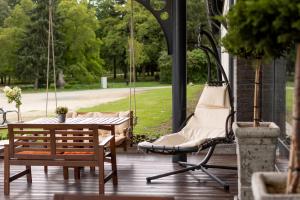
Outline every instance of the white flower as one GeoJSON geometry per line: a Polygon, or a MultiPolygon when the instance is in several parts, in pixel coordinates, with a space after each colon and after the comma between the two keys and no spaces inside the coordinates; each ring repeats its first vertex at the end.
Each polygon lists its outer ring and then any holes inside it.
{"type": "Polygon", "coordinates": [[[6,86],[3,90],[6,97],[7,97],[8,101],[8,103],[16,102],[14,103],[16,103],[16,107],[18,107],[22,104],[21,99],[21,95],[22,93],[20,88],[18,87],[14,87],[12,90],[10,87],[6,86]]]}

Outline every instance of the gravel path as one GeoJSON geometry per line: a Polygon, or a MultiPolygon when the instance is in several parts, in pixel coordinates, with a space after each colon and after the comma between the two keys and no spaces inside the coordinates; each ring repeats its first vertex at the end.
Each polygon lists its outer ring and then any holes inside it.
{"type": "MultiPolygon", "coordinates": [[[[129,88],[116,88],[112,89],[101,89],[91,90],[75,91],[59,92],[57,93],[58,101],[58,106],[67,106],[71,110],[76,110],[80,108],[89,107],[105,103],[119,100],[125,98],[129,96],[129,88]]],[[[41,117],[45,115],[46,105],[46,93],[31,93],[29,94],[22,94],[22,100],[23,104],[21,108],[22,118],[24,120],[29,120],[37,117],[41,117]]],[[[55,98],[54,93],[49,93],[49,97],[48,114],[54,114],[55,106],[55,98]]],[[[9,109],[15,109],[13,104],[8,104],[6,99],[3,93],[0,93],[0,106],[9,109]]],[[[136,88],[137,93],[145,92],[145,91],[162,88],[164,87],[146,87],[144,88],[136,88]]],[[[11,114],[10,119],[11,121],[16,119],[15,114],[11,114]]]]}

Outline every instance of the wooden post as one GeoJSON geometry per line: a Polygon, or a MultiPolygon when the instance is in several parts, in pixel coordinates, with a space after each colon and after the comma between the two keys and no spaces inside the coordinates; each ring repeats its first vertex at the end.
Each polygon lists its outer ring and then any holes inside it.
{"type": "Polygon", "coordinates": [[[260,112],[261,94],[261,72],[262,74],[261,67],[262,61],[261,59],[257,59],[257,63],[255,73],[255,81],[254,98],[254,109],[253,107],[254,112],[253,114],[254,114],[253,118],[254,122],[254,127],[258,127],[259,126],[260,118],[260,112]]]}
{"type": "Polygon", "coordinates": [[[296,193],[300,178],[300,43],[298,43],[297,46],[296,62],[295,71],[295,84],[294,93],[293,114],[293,128],[292,141],[290,155],[288,172],[287,187],[287,193],[296,193]]]}
{"type": "Polygon", "coordinates": [[[98,156],[99,160],[98,162],[99,168],[99,194],[104,194],[105,192],[105,190],[104,186],[105,182],[104,177],[105,177],[104,170],[104,159],[105,161],[104,155],[105,157],[104,152],[104,148],[105,147],[101,146],[99,148],[99,158],[98,156]]]}
{"type": "Polygon", "coordinates": [[[10,179],[9,181],[10,175],[10,171],[9,154],[9,145],[5,145],[4,150],[4,193],[5,195],[9,195],[10,191],[10,179]]]}

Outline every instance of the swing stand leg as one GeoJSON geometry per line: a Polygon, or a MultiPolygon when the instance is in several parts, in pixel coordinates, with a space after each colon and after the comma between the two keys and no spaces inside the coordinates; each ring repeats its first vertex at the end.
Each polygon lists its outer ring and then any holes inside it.
{"type": "Polygon", "coordinates": [[[222,186],[225,191],[229,191],[229,184],[223,181],[215,175],[208,171],[207,168],[213,168],[215,167],[219,169],[227,169],[236,170],[236,167],[220,166],[214,166],[210,167],[210,165],[206,166],[207,165],[197,165],[186,163],[181,163],[178,165],[182,166],[186,166],[185,168],[162,174],[146,178],[147,182],[147,183],[151,183],[152,180],[158,179],[169,176],[177,174],[184,173],[190,171],[200,170],[207,175],[212,179],[222,186]]]}

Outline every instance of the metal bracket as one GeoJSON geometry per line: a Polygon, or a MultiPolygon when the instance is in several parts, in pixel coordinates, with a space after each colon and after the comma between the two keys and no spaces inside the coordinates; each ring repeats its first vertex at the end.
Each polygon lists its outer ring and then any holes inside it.
{"type": "Polygon", "coordinates": [[[147,10],[151,12],[156,19],[160,25],[164,33],[167,43],[168,50],[168,54],[172,55],[173,45],[173,33],[172,29],[173,17],[172,9],[173,1],[171,0],[162,0],[160,1],[164,1],[165,5],[162,9],[158,10],[155,9],[151,4],[151,0],[136,0],[136,1],[144,6],[147,10]],[[166,19],[163,18],[166,17],[166,19]]]}

